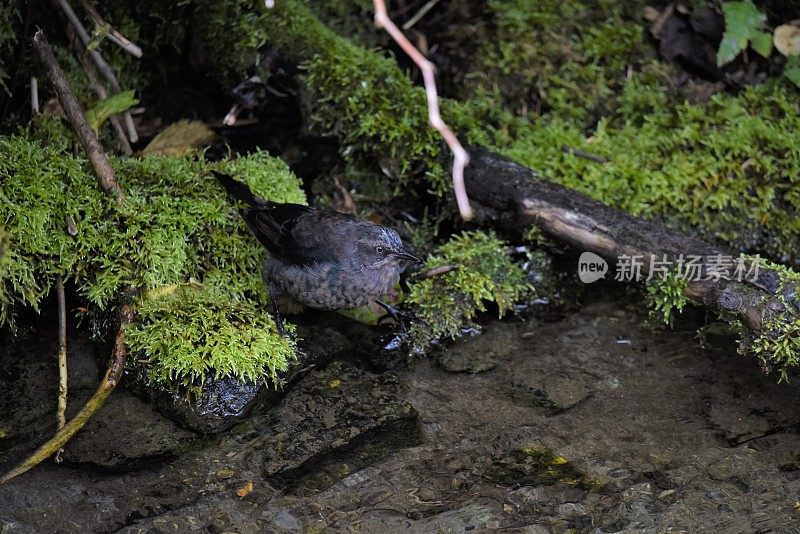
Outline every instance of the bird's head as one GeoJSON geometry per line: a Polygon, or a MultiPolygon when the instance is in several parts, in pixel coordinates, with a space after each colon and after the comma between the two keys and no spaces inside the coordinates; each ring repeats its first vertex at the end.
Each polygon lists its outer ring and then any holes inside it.
{"type": "Polygon", "coordinates": [[[398,274],[411,265],[422,264],[420,260],[412,254],[408,247],[404,245],[398,233],[393,229],[378,225],[369,225],[358,239],[357,248],[360,266],[367,269],[376,270],[396,271],[398,274]]]}

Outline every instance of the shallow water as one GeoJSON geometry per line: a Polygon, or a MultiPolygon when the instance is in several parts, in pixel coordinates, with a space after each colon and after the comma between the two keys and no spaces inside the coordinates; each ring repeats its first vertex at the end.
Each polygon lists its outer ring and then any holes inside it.
{"type": "MultiPolygon", "coordinates": [[[[4,531],[97,531],[158,532],[195,530],[248,532],[340,529],[373,532],[457,532],[503,528],[507,532],[593,532],[642,531],[797,532],[800,466],[789,461],[800,451],[800,388],[763,374],[754,359],[737,355],[732,341],[722,335],[710,340],[708,349],[700,349],[694,328],[656,333],[644,327],[636,305],[605,297],[554,323],[512,320],[487,324],[481,335],[451,343],[441,355],[406,362],[380,362],[346,354],[301,380],[274,409],[256,411],[247,421],[216,437],[204,437],[179,428],[129,393],[119,390],[102,412],[67,448],[64,464],[48,463],[0,488],[0,521],[4,531]]],[[[0,441],[0,460],[5,470],[33,446],[53,420],[55,365],[36,363],[35,355],[56,354],[48,332],[40,332],[35,341],[6,343],[0,351],[0,426],[8,435],[0,441]],[[20,421],[39,431],[20,431],[20,421]]],[[[98,371],[91,345],[72,342],[74,405],[93,389],[98,371]]]]}

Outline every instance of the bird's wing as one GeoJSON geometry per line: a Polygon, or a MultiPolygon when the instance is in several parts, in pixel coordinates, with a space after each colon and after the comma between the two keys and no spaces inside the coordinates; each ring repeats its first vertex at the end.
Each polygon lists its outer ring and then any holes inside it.
{"type": "Polygon", "coordinates": [[[336,241],[331,239],[330,226],[324,223],[326,216],[307,206],[296,204],[274,204],[267,206],[247,209],[243,213],[244,219],[255,236],[272,256],[292,264],[305,265],[336,260],[336,251],[331,244],[336,241]]]}
{"type": "Polygon", "coordinates": [[[254,207],[263,207],[271,205],[271,202],[254,195],[248,185],[235,179],[229,175],[212,170],[211,172],[232,198],[245,203],[249,206],[254,207]]]}
{"type": "Polygon", "coordinates": [[[328,214],[318,212],[310,207],[298,204],[272,202],[254,195],[247,184],[236,180],[227,174],[211,171],[231,197],[250,206],[241,212],[242,217],[254,235],[272,256],[292,264],[305,265],[323,262],[336,261],[336,250],[331,244],[343,241],[333,235],[341,225],[336,223],[345,220],[350,220],[349,216],[333,213],[328,214]]]}

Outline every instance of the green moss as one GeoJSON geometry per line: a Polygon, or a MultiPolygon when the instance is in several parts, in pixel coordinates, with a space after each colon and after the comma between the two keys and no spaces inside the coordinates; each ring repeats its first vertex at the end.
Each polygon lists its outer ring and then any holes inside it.
{"type": "Polygon", "coordinates": [[[689,282],[684,278],[677,276],[672,272],[668,275],[663,277],[657,277],[647,282],[646,289],[652,318],[661,321],[668,325],[672,325],[674,314],[676,312],[680,313],[689,302],[685,292],[689,282]]]}
{"type": "Polygon", "coordinates": [[[426,260],[425,270],[450,264],[456,268],[442,275],[416,281],[410,284],[410,291],[405,301],[424,323],[415,323],[410,330],[411,343],[417,348],[426,346],[430,340],[446,336],[455,337],[466,327],[479,311],[486,311],[485,302],[494,302],[498,307],[501,317],[514,308],[514,304],[526,297],[532,289],[521,266],[513,262],[506,250],[508,246],[490,232],[475,231],[462,233],[453,237],[426,260]]]}
{"type": "Polygon", "coordinates": [[[601,120],[592,132],[585,135],[577,122],[558,118],[544,118],[520,131],[515,143],[498,149],[523,164],[541,172],[553,180],[583,192],[607,204],[646,218],[662,217],[688,232],[697,230],[743,250],[760,250],[775,258],[789,259],[797,256],[800,224],[800,108],[790,88],[783,83],[773,80],[735,95],[719,94],[706,103],[665,106],[652,96],[653,87],[635,84],[627,86],[621,98],[625,103],[624,114],[601,120]],[[607,157],[609,163],[599,164],[562,151],[563,144],[607,157]],[[654,99],[653,107],[643,104],[654,99]]]}
{"type": "Polygon", "coordinates": [[[286,371],[289,360],[294,358],[294,344],[278,334],[272,318],[252,300],[235,299],[226,291],[186,285],[176,288],[165,295],[146,296],[137,308],[136,321],[126,331],[126,342],[131,349],[131,357],[143,366],[149,383],[153,385],[172,387],[179,384],[191,392],[198,392],[208,376],[233,376],[242,380],[255,381],[267,378],[274,384],[279,383],[278,371],[286,371]]]}
{"type": "Polygon", "coordinates": [[[16,0],[9,0],[0,4],[0,92],[10,95],[10,91],[7,85],[8,78],[10,74],[6,69],[12,64],[11,60],[13,49],[17,39],[14,29],[15,24],[20,22],[20,14],[19,7],[16,0]]]}
{"type": "Polygon", "coordinates": [[[654,55],[644,39],[640,11],[645,2],[596,2],[589,4],[576,0],[557,1],[521,0],[490,0],[488,5],[492,23],[488,34],[478,51],[477,72],[468,77],[473,86],[484,88],[502,87],[502,97],[496,104],[510,106],[521,115],[552,111],[555,115],[582,120],[589,119],[614,107],[615,95],[626,82],[628,67],[651,61],[654,55]]]}
{"type": "Polygon", "coordinates": [[[62,152],[67,152],[73,145],[78,146],[78,140],[73,131],[68,124],[57,115],[51,115],[41,114],[34,117],[28,125],[24,132],[24,137],[29,140],[37,142],[41,145],[52,149],[57,153],[62,152]]]}
{"type": "MultiPolygon", "coordinates": [[[[193,297],[216,299],[209,311],[214,317],[196,316],[210,325],[226,326],[223,319],[233,313],[222,305],[222,292],[240,312],[239,317],[251,317],[255,305],[264,303],[266,296],[260,277],[261,248],[251,235],[221,188],[207,173],[209,167],[219,168],[247,182],[256,193],[276,201],[306,202],[298,179],[292,175],[283,163],[260,151],[237,160],[211,164],[188,158],[151,157],[112,161],[127,197],[121,207],[101,193],[85,161],[63,155],[60,151],[16,136],[0,138],[0,223],[8,234],[8,261],[0,277],[0,325],[11,321],[16,305],[37,308],[58,274],[73,280],[86,305],[100,313],[130,287],[143,291],[198,280],[210,289],[210,297],[193,297]],[[77,232],[71,235],[67,221],[73,222],[77,232]]],[[[174,321],[186,319],[185,329],[191,329],[191,309],[181,313],[177,306],[174,321]]],[[[201,367],[181,378],[194,383],[207,367],[201,367]]],[[[250,376],[249,365],[240,356],[241,372],[250,376]]],[[[265,349],[265,339],[253,339],[247,342],[265,349]]],[[[144,313],[154,325],[153,314],[162,308],[155,307],[144,313]]],[[[282,356],[278,356],[273,369],[278,369],[282,356]]],[[[274,347],[286,342],[273,338],[274,347]]],[[[154,371],[156,377],[173,376],[154,371]]],[[[130,346],[133,351],[146,348],[130,346]]],[[[228,367],[217,371],[228,373],[228,367]]]]}
{"type": "Polygon", "coordinates": [[[739,323],[742,339],[739,352],[755,354],[761,361],[766,371],[776,370],[783,381],[788,380],[789,372],[800,363],[800,274],[780,265],[761,260],[761,265],[778,273],[779,281],[775,296],[768,302],[763,302],[762,329],[754,333],[747,330],[739,323]]]}

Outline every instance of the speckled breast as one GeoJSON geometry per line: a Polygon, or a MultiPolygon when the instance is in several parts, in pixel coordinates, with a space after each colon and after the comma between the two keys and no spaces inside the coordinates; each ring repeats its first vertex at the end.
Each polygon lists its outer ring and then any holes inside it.
{"type": "Polygon", "coordinates": [[[355,308],[369,303],[386,294],[397,282],[400,274],[383,277],[377,277],[355,272],[347,272],[332,263],[317,264],[309,267],[299,266],[289,266],[277,260],[267,259],[264,264],[264,277],[266,282],[272,281],[281,292],[289,295],[302,304],[313,308],[330,310],[355,308]]]}

